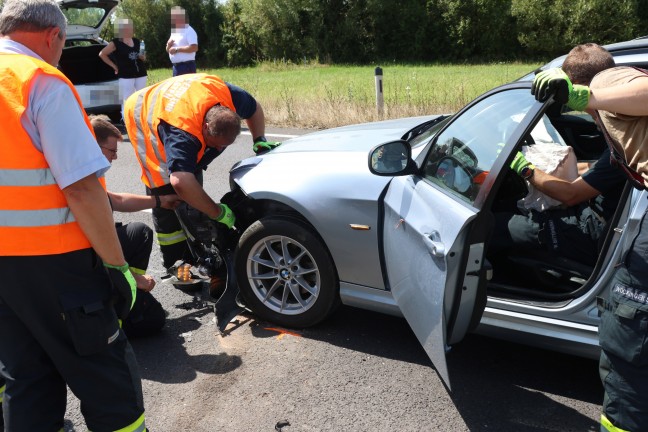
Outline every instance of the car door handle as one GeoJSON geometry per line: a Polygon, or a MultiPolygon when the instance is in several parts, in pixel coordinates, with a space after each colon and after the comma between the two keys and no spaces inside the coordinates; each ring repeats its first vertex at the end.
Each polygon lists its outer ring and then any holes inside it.
{"type": "Polygon", "coordinates": [[[445,254],[445,247],[443,243],[440,238],[440,234],[436,231],[431,232],[433,233],[426,233],[423,239],[424,243],[431,254],[435,257],[443,257],[445,254]]]}

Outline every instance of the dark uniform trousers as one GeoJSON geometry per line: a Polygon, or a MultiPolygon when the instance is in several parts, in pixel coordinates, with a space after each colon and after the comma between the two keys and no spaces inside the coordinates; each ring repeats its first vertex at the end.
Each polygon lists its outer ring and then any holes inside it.
{"type": "MultiPolygon", "coordinates": [[[[131,338],[151,335],[157,333],[164,325],[166,318],[165,312],[161,305],[150,292],[138,290],[135,303],[128,316],[123,322],[123,329],[127,336],[131,338]]],[[[152,249],[153,239],[153,230],[145,224],[138,222],[123,225],[118,223],[116,227],[116,231],[126,260],[131,268],[139,269],[143,272],[147,269],[152,249]]]]}
{"type": "Polygon", "coordinates": [[[91,248],[57,255],[16,257],[0,256],[0,272],[2,279],[0,286],[0,371],[7,384],[3,402],[5,427],[12,431],[62,431],[67,399],[66,384],[81,401],[80,407],[88,428],[94,432],[116,430],[131,425],[144,414],[141,382],[134,354],[125,334],[121,331],[111,302],[112,292],[111,285],[100,260],[91,248]]]}
{"type": "MultiPolygon", "coordinates": [[[[186,240],[186,236],[174,211],[162,208],[153,208],[152,213],[155,230],[157,234],[163,261],[163,266],[167,269],[175,264],[179,260],[183,260],[189,263],[193,263],[193,259],[186,240]]],[[[175,194],[176,192],[169,183],[168,185],[153,189],[146,188],[146,194],[159,196],[175,194]]],[[[202,170],[198,169],[194,174],[198,182],[202,187],[203,181],[203,175],[202,170]]]]}
{"type": "Polygon", "coordinates": [[[601,321],[599,329],[599,337],[602,350],[599,367],[600,376],[605,390],[601,423],[601,431],[648,431],[648,218],[644,215],[635,239],[614,276],[607,299],[599,299],[599,309],[601,313],[601,321]]]}

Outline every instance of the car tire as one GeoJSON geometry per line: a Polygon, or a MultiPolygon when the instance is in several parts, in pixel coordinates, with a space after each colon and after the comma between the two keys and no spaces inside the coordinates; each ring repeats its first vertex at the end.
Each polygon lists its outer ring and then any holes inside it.
{"type": "Polygon", "coordinates": [[[339,303],[339,292],[335,268],[328,251],[319,237],[308,225],[296,219],[269,217],[257,221],[248,227],[239,240],[236,253],[235,270],[241,294],[245,303],[258,317],[285,327],[300,328],[314,325],[326,319],[339,303]]]}

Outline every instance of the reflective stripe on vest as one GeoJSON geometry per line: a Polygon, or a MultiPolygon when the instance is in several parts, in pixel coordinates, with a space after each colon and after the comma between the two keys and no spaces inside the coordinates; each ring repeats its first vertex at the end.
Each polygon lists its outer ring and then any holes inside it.
{"type": "MultiPolygon", "coordinates": [[[[81,102],[71,82],[58,70],[45,62],[25,55],[1,53],[0,58],[0,134],[0,239],[0,256],[25,256],[59,254],[89,248],[90,244],[73,216],[62,191],[57,185],[43,153],[34,146],[21,121],[29,107],[30,94],[35,76],[46,75],[56,77],[68,85],[81,107],[81,102]]],[[[85,115],[86,126],[92,131],[89,121],[85,115]]]]}
{"type": "Polygon", "coordinates": [[[158,133],[158,125],[163,121],[196,137],[203,144],[197,155],[197,164],[207,148],[202,134],[205,115],[210,108],[219,104],[235,111],[230,92],[225,82],[215,76],[203,74],[187,74],[171,78],[136,92],[128,98],[124,105],[125,125],[142,170],[141,179],[146,186],[152,189],[164,186],[170,183],[170,179],[165,150],[158,133]]]}

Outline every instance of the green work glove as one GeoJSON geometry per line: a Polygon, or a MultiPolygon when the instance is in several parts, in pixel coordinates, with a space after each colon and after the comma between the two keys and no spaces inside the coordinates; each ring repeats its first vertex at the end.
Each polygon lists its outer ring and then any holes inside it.
{"type": "Polygon", "coordinates": [[[531,91],[538,101],[544,102],[553,94],[556,101],[566,105],[576,111],[582,111],[587,107],[590,92],[589,87],[581,85],[573,85],[567,76],[561,68],[552,68],[539,73],[534,79],[531,91]]]}
{"type": "Polygon", "coordinates": [[[518,152],[510,165],[510,168],[515,171],[518,175],[522,176],[522,170],[527,167],[535,169],[535,166],[525,158],[522,152],[518,152]]]}
{"type": "Polygon", "coordinates": [[[230,229],[234,226],[236,218],[233,212],[230,207],[225,204],[218,204],[221,210],[220,215],[212,220],[214,220],[225,225],[230,229]]]}
{"type": "Polygon", "coordinates": [[[118,295],[118,299],[115,303],[115,308],[118,318],[125,319],[135,303],[137,287],[135,280],[129,269],[129,265],[125,264],[122,266],[116,266],[104,263],[107,272],[113,287],[118,295]]]}
{"type": "Polygon", "coordinates": [[[265,153],[279,146],[282,142],[267,141],[263,135],[254,139],[253,150],[255,154],[260,155],[265,153]]]}

